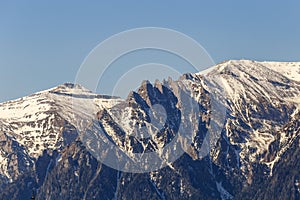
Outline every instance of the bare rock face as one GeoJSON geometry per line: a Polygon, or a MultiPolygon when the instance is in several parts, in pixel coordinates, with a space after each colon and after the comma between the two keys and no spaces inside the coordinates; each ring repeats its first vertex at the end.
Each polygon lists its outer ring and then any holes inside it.
{"type": "MultiPolygon", "coordinates": [[[[299,151],[300,147],[300,63],[259,62],[242,60],[224,62],[217,65],[207,74],[185,74],[176,81],[170,79],[152,84],[145,80],[136,92],[130,92],[126,100],[95,94],[81,86],[68,83],[27,97],[0,104],[0,199],[29,199],[34,190],[38,199],[254,199],[300,199],[299,151]],[[95,158],[95,154],[83,140],[82,135],[88,134],[94,138],[106,138],[129,157],[139,153],[155,153],[160,157],[168,158],[178,149],[184,150],[183,154],[175,160],[156,170],[143,173],[127,173],[109,167],[95,158]],[[205,155],[202,148],[206,143],[206,135],[210,135],[210,145],[205,155]],[[179,141],[167,151],[163,151],[176,137],[179,141]],[[213,104],[216,99],[220,104],[213,104]],[[209,129],[213,125],[218,128],[209,129]],[[190,135],[183,133],[191,131],[190,135]]],[[[148,161],[141,167],[147,167],[148,161]]],[[[100,153],[105,154],[105,149],[100,153]]]]}

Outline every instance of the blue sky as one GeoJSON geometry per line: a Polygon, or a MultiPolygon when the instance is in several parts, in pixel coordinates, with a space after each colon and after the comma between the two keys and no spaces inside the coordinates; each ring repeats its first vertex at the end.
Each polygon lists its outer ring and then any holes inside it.
{"type": "Polygon", "coordinates": [[[300,17],[300,1],[290,1],[213,1],[157,1],[75,1],[30,1],[0,1],[0,94],[0,102],[30,94],[34,92],[52,87],[65,82],[73,82],[77,71],[87,54],[100,42],[112,35],[125,30],[140,27],[150,26],[170,28],[184,33],[198,41],[208,52],[215,62],[231,59],[243,59],[287,61],[300,61],[300,27],[299,23],[300,17]]]}

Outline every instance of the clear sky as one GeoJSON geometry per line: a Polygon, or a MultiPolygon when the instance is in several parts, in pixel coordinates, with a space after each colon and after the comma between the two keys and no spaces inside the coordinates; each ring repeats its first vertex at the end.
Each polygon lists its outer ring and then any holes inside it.
{"type": "Polygon", "coordinates": [[[236,0],[218,1],[212,0],[206,1],[196,0],[179,1],[174,0],[156,1],[129,0],[123,1],[61,1],[57,0],[41,1],[8,1],[0,0],[0,92],[0,102],[24,96],[40,90],[47,89],[65,82],[73,82],[77,71],[82,62],[89,52],[100,42],[112,35],[125,30],[140,27],[150,26],[170,28],[186,34],[198,41],[209,53],[215,62],[231,59],[243,59],[287,61],[300,61],[300,1],[253,0],[247,1],[236,0]]]}

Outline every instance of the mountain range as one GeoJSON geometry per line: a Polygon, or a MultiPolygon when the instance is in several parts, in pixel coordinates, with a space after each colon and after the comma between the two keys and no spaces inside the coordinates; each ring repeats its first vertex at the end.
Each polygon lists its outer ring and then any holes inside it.
{"type": "Polygon", "coordinates": [[[105,95],[95,94],[79,84],[68,83],[18,99],[6,102],[0,104],[0,195],[1,199],[30,199],[33,193],[37,199],[300,199],[300,62],[261,62],[246,60],[230,60],[218,64],[203,72],[182,75],[178,80],[170,79],[153,83],[144,81],[138,89],[129,93],[126,99],[105,95]]]}

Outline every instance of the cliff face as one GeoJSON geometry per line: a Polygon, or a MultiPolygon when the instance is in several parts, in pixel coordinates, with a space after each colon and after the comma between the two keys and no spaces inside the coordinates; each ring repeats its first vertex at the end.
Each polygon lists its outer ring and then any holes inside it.
{"type": "Polygon", "coordinates": [[[136,92],[131,92],[126,100],[94,94],[78,85],[65,84],[52,89],[13,101],[0,104],[0,182],[1,186],[0,195],[3,199],[30,199],[32,190],[36,190],[36,199],[197,199],[298,199],[300,195],[299,153],[300,113],[300,63],[254,62],[256,61],[228,61],[214,66],[209,74],[185,74],[178,81],[169,80],[152,84],[145,81],[136,92]]]}

